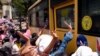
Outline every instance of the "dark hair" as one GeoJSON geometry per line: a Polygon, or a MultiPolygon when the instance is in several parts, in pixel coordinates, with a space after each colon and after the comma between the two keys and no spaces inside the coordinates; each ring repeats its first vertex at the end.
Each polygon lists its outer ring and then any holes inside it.
{"type": "Polygon", "coordinates": [[[32,38],[34,38],[38,36],[37,33],[33,33],[32,36],[32,38]]]}
{"type": "Polygon", "coordinates": [[[8,42],[10,41],[9,37],[5,37],[3,41],[3,43],[8,42]]]}
{"type": "Polygon", "coordinates": [[[3,34],[4,32],[4,30],[0,30],[0,34],[3,34]]]}
{"type": "Polygon", "coordinates": [[[19,34],[13,29],[10,29],[9,33],[10,31],[10,34],[14,37],[12,38],[17,38],[18,41],[20,38],[19,34]]]}
{"type": "Polygon", "coordinates": [[[11,49],[6,47],[2,48],[0,50],[0,56],[12,56],[11,53],[11,49]]]}
{"type": "Polygon", "coordinates": [[[14,29],[10,29],[9,33],[10,32],[12,34],[16,33],[15,32],[15,30],[14,29]]]}
{"type": "Polygon", "coordinates": [[[3,18],[7,18],[7,16],[3,16],[3,18]]]}
{"type": "Polygon", "coordinates": [[[36,41],[38,37],[37,33],[33,33],[32,36],[31,40],[30,38],[31,42],[30,41],[31,45],[33,45],[34,46],[36,41]]]}
{"type": "Polygon", "coordinates": [[[81,46],[81,42],[86,46],[88,46],[88,43],[86,37],[83,34],[81,34],[77,37],[77,41],[76,44],[77,44],[77,47],[81,46]],[[80,41],[82,41],[80,42],[80,41]]]}

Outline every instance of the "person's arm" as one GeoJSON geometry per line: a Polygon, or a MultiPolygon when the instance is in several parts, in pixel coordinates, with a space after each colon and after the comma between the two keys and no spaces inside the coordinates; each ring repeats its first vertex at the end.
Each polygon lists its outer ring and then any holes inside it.
{"type": "Polygon", "coordinates": [[[54,37],[58,37],[57,32],[56,34],[56,30],[52,31],[51,30],[51,35],[54,37]]]}
{"type": "Polygon", "coordinates": [[[39,30],[38,35],[39,37],[42,33],[43,35],[43,32],[46,27],[46,25],[44,25],[44,27],[39,30]]]}
{"type": "Polygon", "coordinates": [[[21,47],[19,51],[21,55],[26,53],[26,52],[30,50],[28,49],[30,45],[30,41],[29,37],[25,36],[22,32],[18,31],[17,32],[21,38],[25,39],[26,40],[26,44],[25,44],[21,47]]]}
{"type": "Polygon", "coordinates": [[[17,32],[21,38],[25,39],[26,41],[26,45],[30,45],[30,41],[29,37],[25,36],[22,32],[18,31],[17,32]]]}
{"type": "Polygon", "coordinates": [[[66,20],[65,22],[64,20],[64,24],[69,28],[69,31],[72,31],[72,27],[71,22],[69,25],[66,20]]]}
{"type": "Polygon", "coordinates": [[[17,31],[17,32],[21,38],[23,38],[27,41],[29,41],[29,38],[23,35],[23,33],[19,31],[17,31]]]}
{"type": "Polygon", "coordinates": [[[65,22],[64,20],[65,25],[69,28],[69,31],[64,34],[64,39],[67,39],[68,43],[73,37],[72,30],[72,27],[71,22],[69,25],[66,20],[65,22]]]}
{"type": "Polygon", "coordinates": [[[37,34],[38,34],[39,37],[42,33],[43,35],[44,28],[42,28],[42,30],[41,28],[37,34]]]}
{"type": "Polygon", "coordinates": [[[3,27],[4,26],[0,26],[1,30],[3,27]]]}

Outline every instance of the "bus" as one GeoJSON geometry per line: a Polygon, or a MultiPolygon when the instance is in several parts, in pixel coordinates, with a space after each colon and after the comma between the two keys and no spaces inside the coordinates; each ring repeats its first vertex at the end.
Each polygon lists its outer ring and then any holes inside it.
{"type": "Polygon", "coordinates": [[[99,4],[100,0],[90,0],[92,1],[88,0],[37,0],[35,3],[28,8],[28,12],[29,22],[32,32],[38,32],[40,28],[44,26],[44,25],[48,25],[47,26],[44,32],[45,33],[49,33],[49,30],[56,30],[56,32],[59,36],[59,40],[60,38],[62,41],[64,33],[68,31],[68,28],[64,25],[63,21],[66,20],[69,24],[71,21],[72,25],[73,31],[72,29],[73,34],[73,38],[68,44],[67,49],[66,47],[66,52],[68,55],[69,56],[78,48],[77,43],[78,45],[78,39],[79,35],[83,35],[86,40],[83,40],[83,38],[84,37],[79,38],[86,42],[89,47],[92,48],[93,51],[99,51],[98,49],[100,49],[100,48],[96,48],[98,47],[96,46],[100,47],[99,46],[98,42],[99,44],[100,41],[98,40],[100,36],[100,21],[99,23],[100,19],[99,20],[100,16],[100,6],[99,8],[100,2],[99,4]]]}

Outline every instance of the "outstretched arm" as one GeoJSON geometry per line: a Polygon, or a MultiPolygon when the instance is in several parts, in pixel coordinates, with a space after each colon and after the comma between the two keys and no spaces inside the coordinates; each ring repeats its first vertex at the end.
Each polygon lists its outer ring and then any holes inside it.
{"type": "MultiPolygon", "coordinates": [[[[66,48],[69,41],[71,41],[73,36],[72,37],[72,32],[69,32],[72,31],[72,28],[71,23],[69,24],[65,21],[64,20],[65,25],[70,29],[68,30],[70,31],[64,34],[64,37],[61,44],[58,49],[59,50],[57,50],[49,55],[51,56],[55,56],[62,55],[62,53],[64,53],[66,48]]],[[[54,33],[52,34],[56,36],[56,34],[54,33]]]]}
{"type": "Polygon", "coordinates": [[[51,30],[51,35],[54,37],[58,37],[57,32],[56,34],[56,30],[52,31],[51,30]]]}
{"type": "Polygon", "coordinates": [[[22,32],[18,31],[17,32],[21,38],[25,39],[26,41],[26,45],[30,45],[30,39],[31,33],[30,29],[27,29],[26,33],[23,34],[22,32]]]}
{"type": "Polygon", "coordinates": [[[66,20],[65,22],[64,20],[64,24],[69,28],[69,31],[72,31],[72,27],[71,22],[69,25],[66,20]]]}
{"type": "Polygon", "coordinates": [[[44,29],[43,27],[42,30],[41,28],[37,34],[38,34],[39,37],[42,33],[43,33],[44,29]]]}
{"type": "Polygon", "coordinates": [[[27,41],[29,41],[29,37],[24,36],[22,32],[18,31],[17,32],[21,38],[23,38],[27,41]]]}
{"type": "Polygon", "coordinates": [[[44,29],[48,26],[44,25],[45,26],[41,29],[40,30],[38,33],[38,37],[39,36],[43,33],[44,29]]]}
{"type": "Polygon", "coordinates": [[[21,37],[27,41],[30,41],[31,33],[31,31],[29,25],[27,25],[28,28],[25,33],[23,33],[19,31],[16,32],[19,34],[20,38],[21,37]]]}

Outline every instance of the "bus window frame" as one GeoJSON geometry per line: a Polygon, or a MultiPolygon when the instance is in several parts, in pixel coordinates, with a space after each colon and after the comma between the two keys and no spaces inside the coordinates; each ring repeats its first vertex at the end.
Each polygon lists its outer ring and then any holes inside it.
{"type": "MultiPolygon", "coordinates": [[[[72,4],[74,6],[74,10],[75,10],[75,6],[74,2],[69,2],[65,4],[63,4],[59,6],[54,7],[54,15],[55,25],[55,29],[59,31],[68,31],[68,29],[66,28],[58,28],[57,25],[57,13],[56,15],[57,10],[62,8],[71,6],[72,4]]],[[[75,24],[74,26],[74,29],[72,30],[74,33],[75,28],[75,24]]],[[[74,16],[74,25],[75,23],[75,14],[74,16]]],[[[74,11],[73,15],[75,13],[74,11]]]]}

